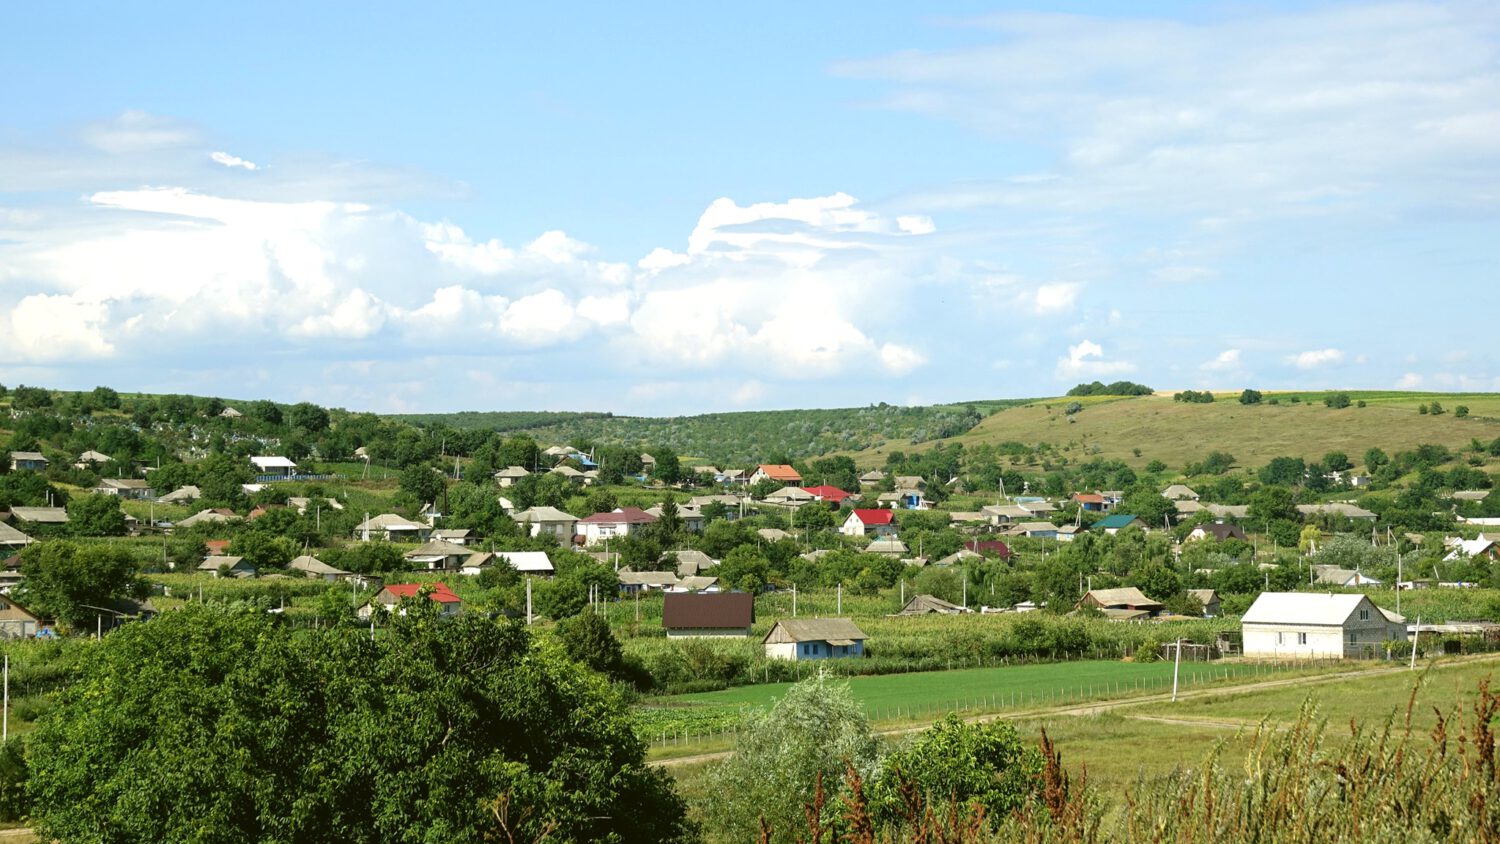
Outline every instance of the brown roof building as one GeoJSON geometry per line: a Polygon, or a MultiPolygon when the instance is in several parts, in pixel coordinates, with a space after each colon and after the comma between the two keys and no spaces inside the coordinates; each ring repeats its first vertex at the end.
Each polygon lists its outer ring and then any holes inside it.
{"type": "Polygon", "coordinates": [[[749,636],[754,622],[754,596],[748,593],[730,592],[726,593],[668,593],[664,597],[662,622],[669,638],[732,636],[742,637],[749,636]]]}

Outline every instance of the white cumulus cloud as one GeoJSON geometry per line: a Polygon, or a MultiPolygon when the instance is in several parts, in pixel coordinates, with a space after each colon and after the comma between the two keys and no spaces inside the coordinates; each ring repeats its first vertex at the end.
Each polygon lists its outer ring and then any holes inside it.
{"type": "Polygon", "coordinates": [[[1342,362],[1346,354],[1341,350],[1334,348],[1325,349],[1304,351],[1288,358],[1288,362],[1303,370],[1308,370],[1342,362]]]}
{"type": "Polygon", "coordinates": [[[1218,354],[1215,358],[1200,365],[1200,369],[1213,372],[1222,372],[1234,370],[1240,365],[1241,350],[1237,349],[1227,349],[1218,354]]]}
{"type": "Polygon", "coordinates": [[[1087,378],[1096,378],[1133,372],[1136,365],[1127,361],[1112,361],[1104,359],[1104,350],[1100,345],[1089,340],[1084,340],[1068,347],[1068,356],[1057,361],[1056,374],[1060,379],[1087,378]]]}

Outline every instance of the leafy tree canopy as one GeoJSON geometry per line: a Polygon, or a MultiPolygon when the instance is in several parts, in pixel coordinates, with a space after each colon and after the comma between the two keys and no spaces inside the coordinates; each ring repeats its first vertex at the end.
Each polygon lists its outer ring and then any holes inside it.
{"type": "Polygon", "coordinates": [[[471,616],[440,620],[419,601],[375,641],[356,627],[293,632],[263,613],[197,605],[119,630],[87,654],[79,681],[63,693],[57,711],[33,734],[33,821],[43,838],[60,841],[467,842],[518,840],[641,842],[690,840],[692,832],[667,774],[648,767],[620,700],[599,676],[533,646],[523,627],[471,616]]]}

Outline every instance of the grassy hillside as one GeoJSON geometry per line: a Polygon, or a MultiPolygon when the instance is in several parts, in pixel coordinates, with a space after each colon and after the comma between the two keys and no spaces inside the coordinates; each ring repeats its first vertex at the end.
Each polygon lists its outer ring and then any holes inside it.
{"type": "Polygon", "coordinates": [[[768,459],[772,454],[800,458],[865,449],[889,444],[902,448],[967,431],[992,412],[1030,399],[980,401],[958,404],[909,407],[881,404],[858,408],[736,412],[662,418],[583,414],[468,413],[397,417],[412,421],[443,424],[464,429],[480,428],[529,434],[544,443],[564,443],[580,440],[645,448],[662,447],[729,465],[743,465],[768,459]],[[520,424],[529,416],[539,417],[528,424],[520,424]]]}
{"type": "MultiPolygon", "coordinates": [[[[1377,446],[1391,452],[1430,442],[1457,449],[1476,439],[1486,443],[1500,436],[1500,394],[1445,394],[1377,392],[1349,392],[1352,401],[1365,400],[1368,406],[1331,409],[1322,404],[1322,392],[1266,393],[1280,403],[1243,406],[1229,393],[1208,404],[1175,403],[1169,395],[1122,398],[1086,398],[1078,400],[1085,408],[1070,418],[1063,410],[1074,398],[1038,400],[1001,410],[968,431],[948,440],[967,446],[1018,442],[1031,446],[1048,442],[1075,462],[1095,457],[1121,460],[1138,467],[1157,458],[1176,470],[1216,449],[1230,452],[1245,466],[1259,466],[1280,455],[1316,459],[1333,450],[1344,451],[1357,461],[1367,448],[1377,446]],[[1419,414],[1418,405],[1438,401],[1446,412],[1437,416],[1419,414]],[[1453,410],[1460,405],[1469,407],[1469,418],[1456,418],[1453,410]]],[[[891,443],[854,455],[860,464],[881,464],[887,451],[904,449],[903,444],[891,443]]]]}

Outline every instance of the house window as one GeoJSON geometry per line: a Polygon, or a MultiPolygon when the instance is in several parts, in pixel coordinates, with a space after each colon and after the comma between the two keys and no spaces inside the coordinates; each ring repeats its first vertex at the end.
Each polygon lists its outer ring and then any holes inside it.
{"type": "Polygon", "coordinates": [[[1284,634],[1281,632],[1277,632],[1276,637],[1276,644],[1280,645],[1284,644],[1284,634]]]}
{"type": "Polygon", "coordinates": [[[1352,631],[1348,633],[1348,644],[1353,645],[1357,644],[1357,633],[1352,631]]]}
{"type": "Polygon", "coordinates": [[[1359,612],[1359,619],[1362,621],[1368,621],[1370,616],[1369,615],[1369,609],[1361,609],[1359,612]]]}
{"type": "Polygon", "coordinates": [[[1298,640],[1297,644],[1302,645],[1307,645],[1307,633],[1303,632],[1300,632],[1296,635],[1298,636],[1298,640]]]}

